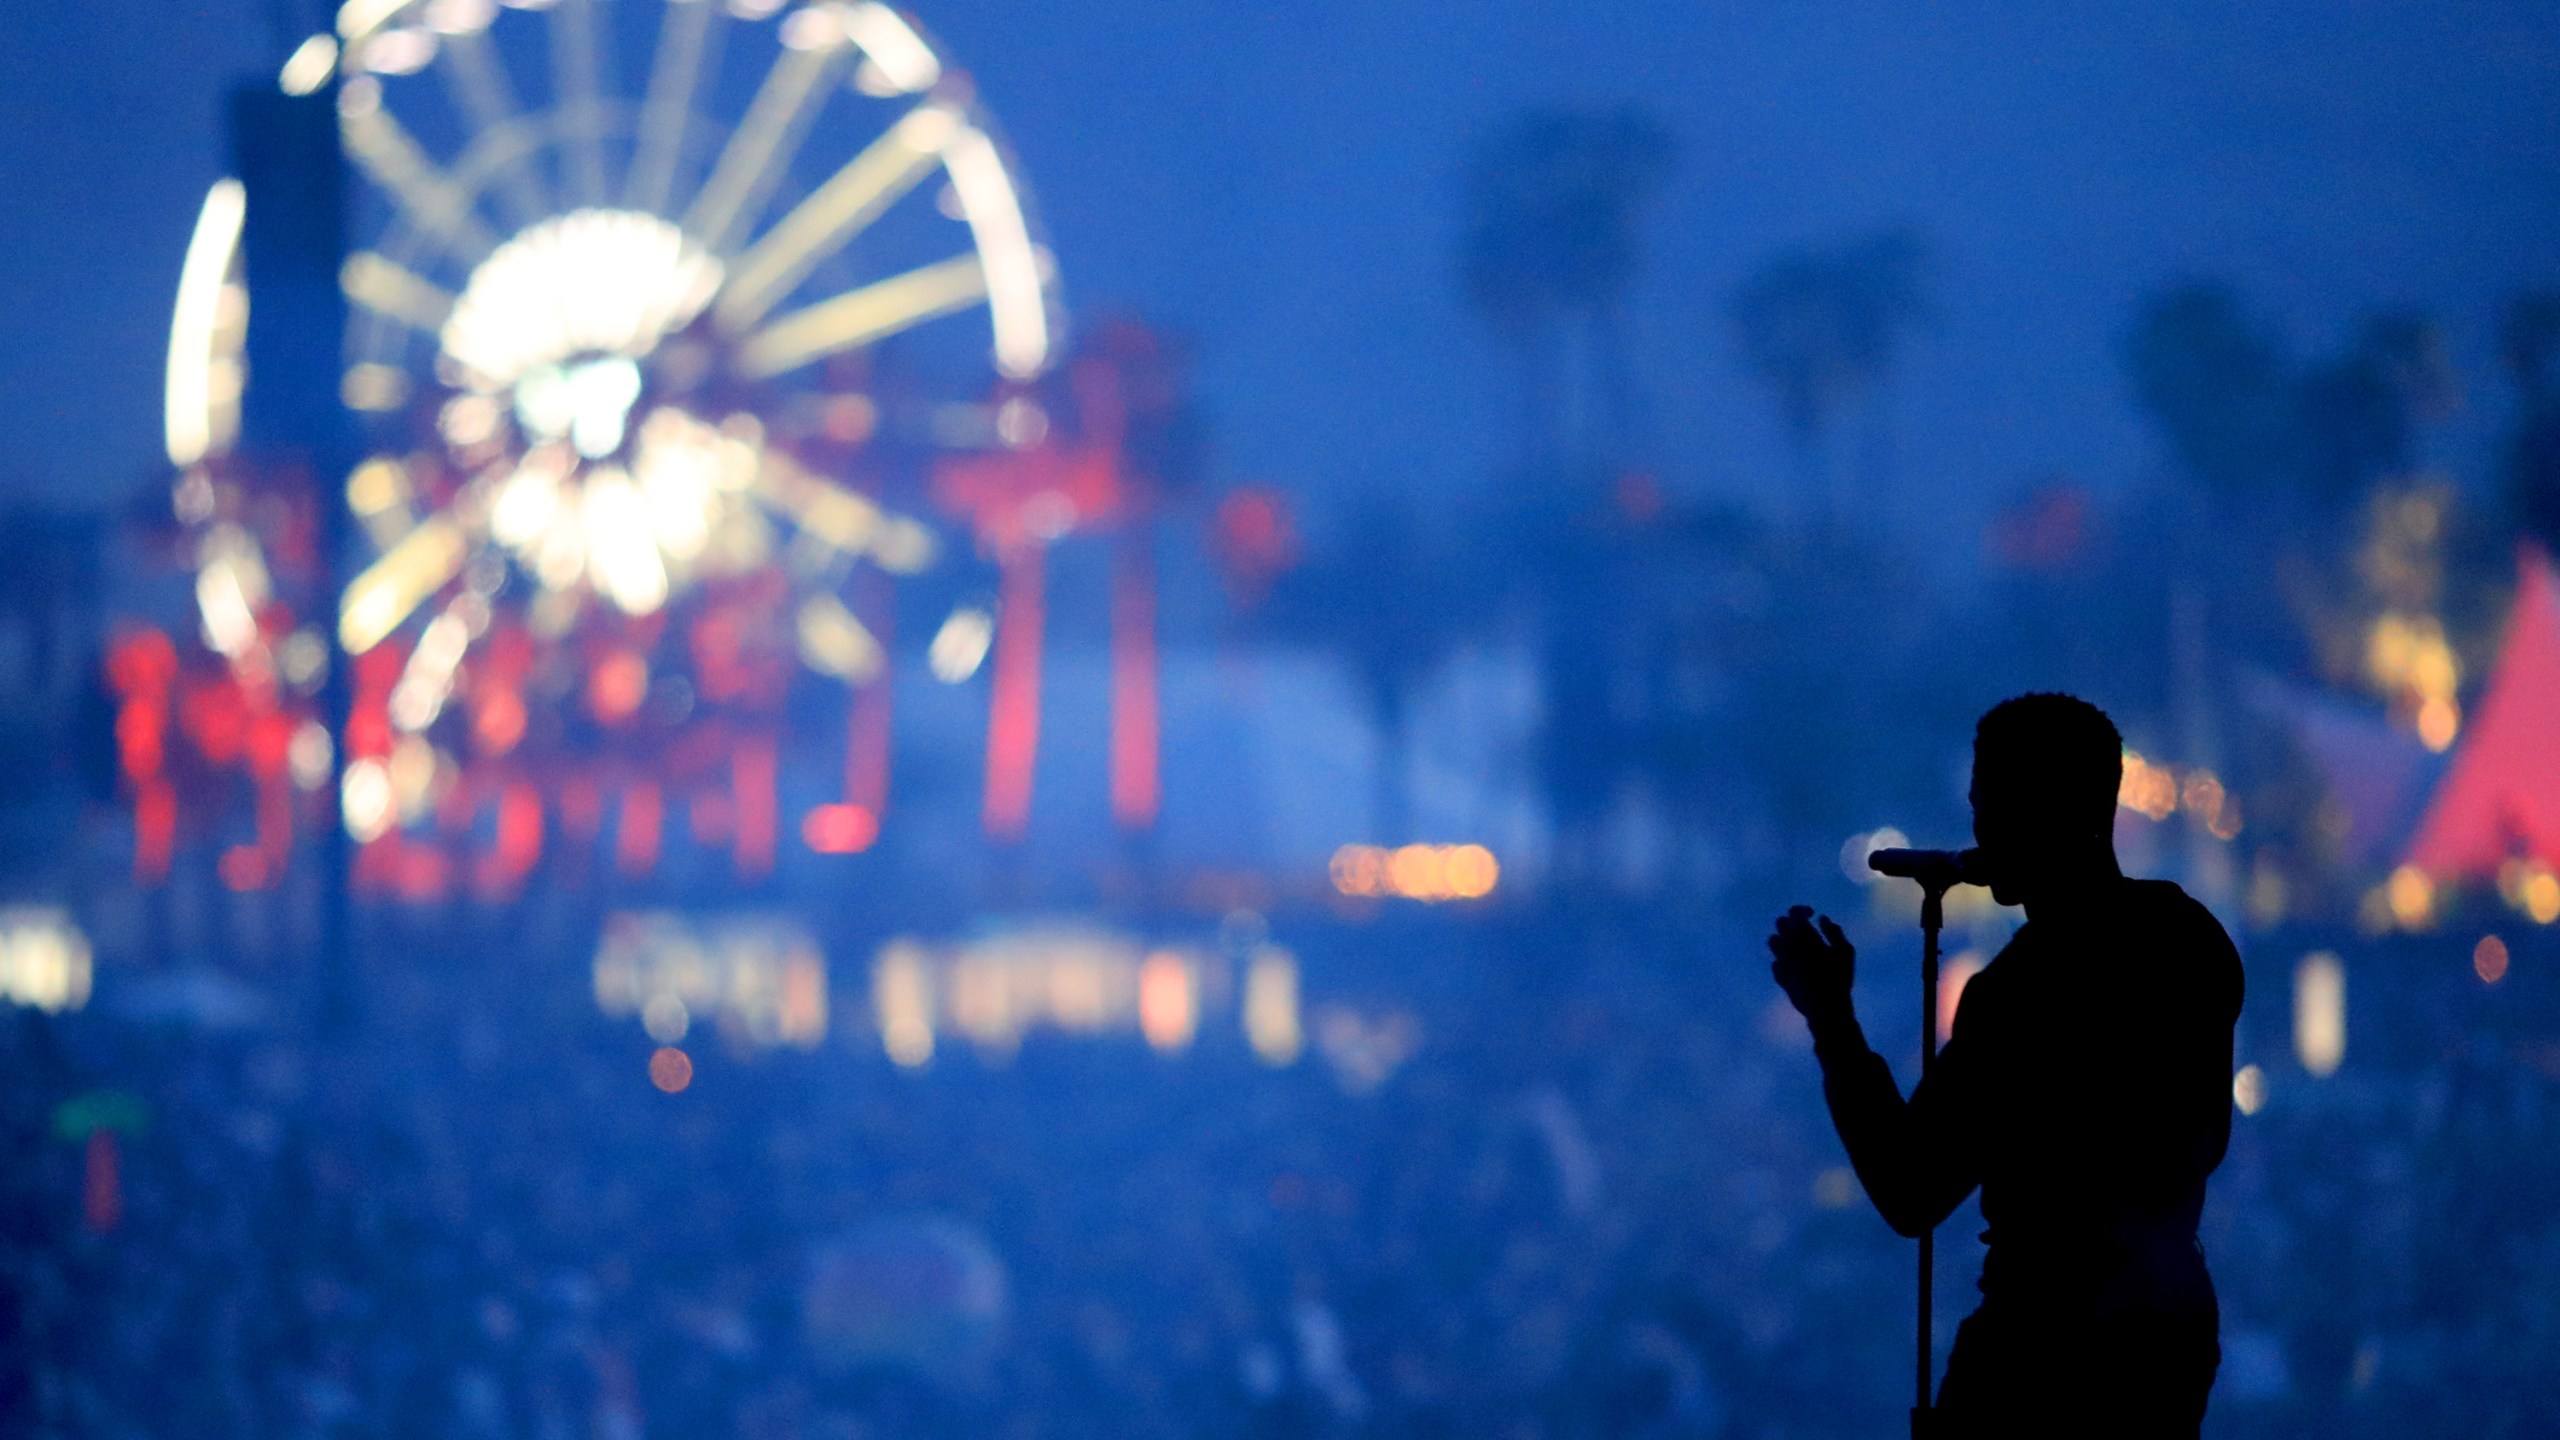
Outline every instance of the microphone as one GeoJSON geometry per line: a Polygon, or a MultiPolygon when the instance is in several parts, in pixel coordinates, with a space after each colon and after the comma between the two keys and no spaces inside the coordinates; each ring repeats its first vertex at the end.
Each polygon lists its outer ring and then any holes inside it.
{"type": "Polygon", "coordinates": [[[1871,851],[1867,861],[1871,869],[1881,875],[1918,880],[1925,889],[1941,891],[1959,884],[1987,885],[1988,881],[1981,851],[1976,847],[1958,851],[1888,848],[1871,851]]]}

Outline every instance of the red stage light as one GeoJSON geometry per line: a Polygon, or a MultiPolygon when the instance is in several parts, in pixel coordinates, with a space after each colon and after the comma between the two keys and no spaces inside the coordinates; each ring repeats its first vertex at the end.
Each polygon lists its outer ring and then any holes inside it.
{"type": "Polygon", "coordinates": [[[263,888],[269,882],[267,857],[254,845],[235,845],[226,850],[217,863],[217,870],[223,885],[235,892],[248,892],[263,888]]]}
{"type": "Polygon", "coordinates": [[[816,806],[805,816],[801,830],[804,841],[813,852],[824,854],[851,854],[865,851],[876,842],[879,832],[878,818],[866,807],[843,802],[816,806]]]}
{"type": "Polygon", "coordinates": [[[611,653],[596,663],[589,677],[588,696],[590,711],[602,724],[616,724],[634,715],[645,698],[649,683],[648,665],[644,657],[635,652],[624,650],[611,653]]]}

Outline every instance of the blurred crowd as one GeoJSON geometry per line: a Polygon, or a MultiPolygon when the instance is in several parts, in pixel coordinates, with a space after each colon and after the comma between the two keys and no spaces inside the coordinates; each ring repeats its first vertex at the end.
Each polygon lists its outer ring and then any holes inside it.
{"type": "MultiPolygon", "coordinates": [[[[893,1067],[858,1023],[817,1051],[746,1054],[696,1042],[690,1086],[662,1094],[637,1027],[594,1014],[573,957],[456,959],[437,986],[378,986],[356,1029],[322,1041],[293,1026],[184,1032],[91,1014],[0,1017],[0,1408],[13,1436],[570,1437],[1232,1436],[1799,1437],[1894,1434],[1908,1396],[1910,1253],[1865,1206],[1830,1134],[1802,1030],[1773,1001],[1754,935],[1674,930],[1652,921],[1341,936],[1337,961],[1310,945],[1310,989],[1407,998],[1422,1044],[1385,1078],[1341,1074],[1315,1053],[1277,1070],[1218,1032],[1171,1056],[1129,1039],[1034,1035],[1010,1057],[950,1047],[921,1071],[893,1067]]],[[[2277,1078],[2215,1184],[2206,1237],[2224,1298],[2226,1359],[2211,1434],[2530,1435],[2560,1430],[2560,1088],[2550,1065],[2486,1040],[2455,1044],[2413,1074],[2277,1078]]],[[[1973,1301],[1970,1211],[1944,1232],[1940,1341],[1973,1301]]],[[[1870,999],[1883,1045],[1903,1012],[1883,990],[1870,999]]],[[[1873,969],[1895,975],[1897,937],[1877,936],[1873,969]]]]}

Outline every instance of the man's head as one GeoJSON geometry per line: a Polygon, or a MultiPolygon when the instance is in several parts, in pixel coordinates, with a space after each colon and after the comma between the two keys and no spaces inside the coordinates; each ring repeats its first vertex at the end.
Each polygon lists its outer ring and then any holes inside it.
{"type": "Polygon", "coordinates": [[[2004,701],[1985,714],[1977,724],[1971,793],[1975,834],[1991,876],[1994,895],[2003,904],[2024,903],[2060,881],[2115,871],[2111,831],[2122,774],[2122,738],[2104,712],[2081,699],[2057,693],[2030,693],[2004,701]]]}

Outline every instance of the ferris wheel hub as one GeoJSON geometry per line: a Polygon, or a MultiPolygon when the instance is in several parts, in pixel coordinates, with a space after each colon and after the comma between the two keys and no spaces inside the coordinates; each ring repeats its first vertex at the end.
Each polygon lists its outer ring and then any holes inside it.
{"type": "Polygon", "coordinates": [[[584,356],[646,357],[667,336],[685,327],[710,303],[725,277],[723,265],[670,221],[636,210],[583,209],[534,223],[505,242],[474,268],[438,336],[442,352],[460,367],[470,387],[485,392],[508,389],[543,367],[557,367],[584,356]]]}

